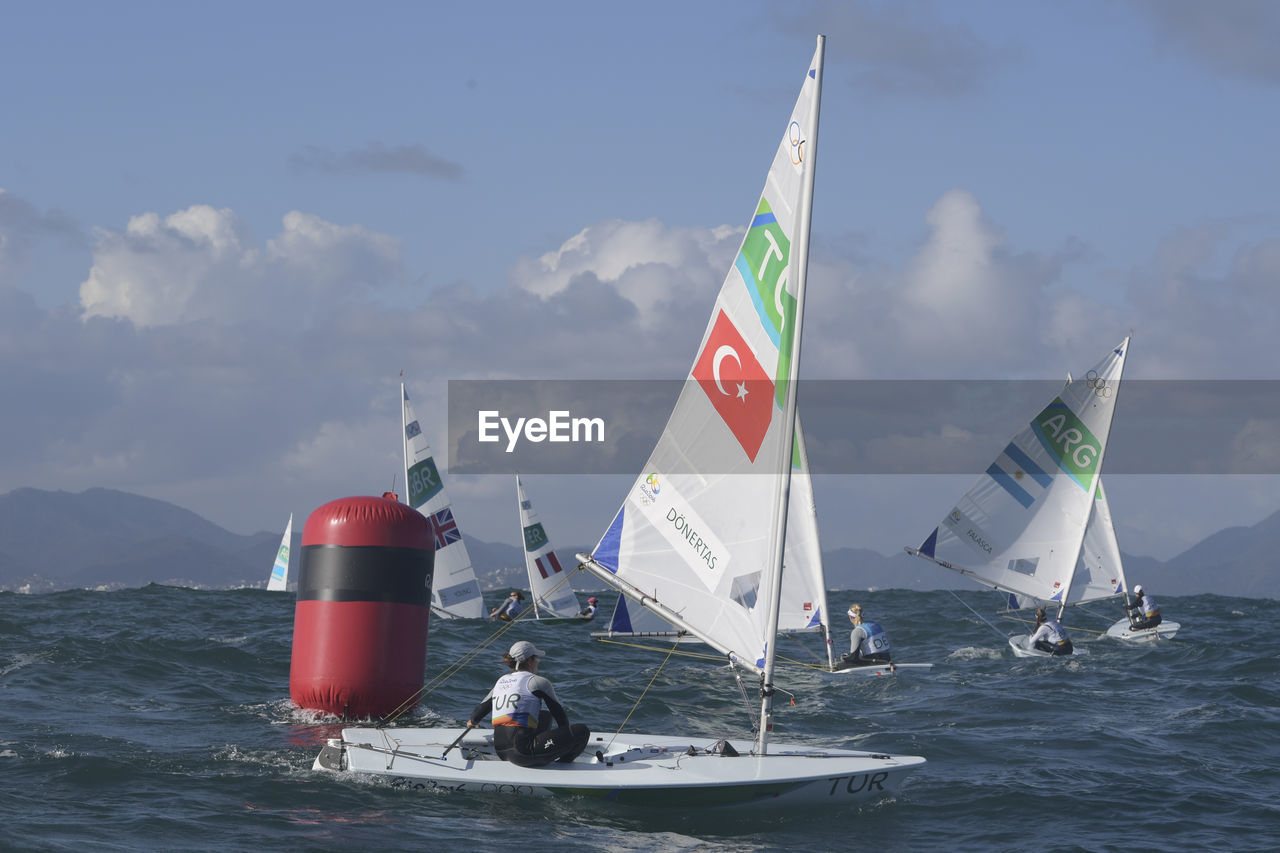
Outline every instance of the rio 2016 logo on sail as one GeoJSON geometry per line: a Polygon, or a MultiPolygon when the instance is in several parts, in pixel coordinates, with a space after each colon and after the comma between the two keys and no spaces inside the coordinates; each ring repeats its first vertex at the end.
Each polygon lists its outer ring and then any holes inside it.
{"type": "Polygon", "coordinates": [[[661,489],[660,479],[657,472],[651,472],[639,486],[641,505],[649,506],[657,502],[661,489]]]}

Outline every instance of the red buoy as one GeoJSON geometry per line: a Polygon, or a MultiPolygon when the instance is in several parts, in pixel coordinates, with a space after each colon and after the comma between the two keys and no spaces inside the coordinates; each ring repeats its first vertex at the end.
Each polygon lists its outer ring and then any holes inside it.
{"type": "Polygon", "coordinates": [[[302,535],[290,677],[290,697],[296,705],[350,718],[379,717],[414,707],[423,680],[434,562],[434,541],[430,522],[414,509],[393,499],[373,497],[351,497],[330,502],[316,509],[308,518],[302,535]]]}

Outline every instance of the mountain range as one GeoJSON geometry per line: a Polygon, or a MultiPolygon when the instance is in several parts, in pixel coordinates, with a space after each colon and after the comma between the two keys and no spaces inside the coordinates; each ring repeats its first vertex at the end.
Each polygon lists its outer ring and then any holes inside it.
{"type": "MultiPolygon", "coordinates": [[[[79,493],[22,488],[0,496],[0,591],[45,592],[77,588],[123,588],[155,583],[203,588],[264,587],[282,534],[266,532],[244,535],[232,533],[175,504],[118,491],[95,487],[79,493]]],[[[1216,594],[1249,597],[1275,598],[1273,555],[1280,551],[1280,515],[1279,511],[1253,526],[1222,529],[1168,561],[1123,554],[1128,582],[1146,584],[1158,595],[1216,594]]],[[[840,590],[890,588],[922,590],[974,588],[971,582],[945,569],[902,553],[886,556],[867,549],[839,548],[823,552],[828,587],[840,590]]],[[[483,589],[527,588],[521,550],[514,544],[487,542],[463,535],[483,589]]],[[[599,583],[586,573],[573,576],[579,590],[599,589],[599,583]]],[[[557,549],[565,566],[577,564],[573,554],[590,546],[557,549]]],[[[298,554],[303,523],[296,523],[292,552],[298,554]]]]}

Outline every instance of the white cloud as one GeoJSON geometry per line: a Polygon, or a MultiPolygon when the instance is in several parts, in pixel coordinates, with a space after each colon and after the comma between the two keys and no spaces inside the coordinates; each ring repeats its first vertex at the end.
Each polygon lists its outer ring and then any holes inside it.
{"type": "MultiPolygon", "coordinates": [[[[401,369],[438,453],[443,451],[446,378],[679,378],[687,370],[742,231],[736,227],[674,228],[655,221],[593,224],[543,255],[517,260],[507,285],[495,291],[459,284],[424,291],[417,306],[387,306],[368,296],[397,270],[398,244],[394,238],[295,211],[267,240],[257,240],[234,212],[198,205],[168,216],[139,215],[121,233],[101,232],[82,311],[41,309],[20,291],[0,292],[0,396],[12,402],[0,434],[27,452],[0,464],[0,482],[59,489],[105,485],[178,501],[240,531],[279,525],[282,510],[304,511],[344,494],[379,493],[390,486],[400,466],[397,374],[401,369]]],[[[970,193],[952,190],[928,211],[927,230],[913,254],[897,265],[843,257],[819,236],[811,268],[804,357],[806,375],[845,378],[1057,376],[1086,367],[1125,333],[1116,317],[1141,306],[1136,364],[1166,364],[1185,372],[1191,357],[1204,360],[1185,377],[1229,375],[1239,353],[1273,373],[1278,244],[1274,237],[1237,245],[1231,255],[1211,235],[1179,234],[1131,276],[1133,286],[1110,306],[1062,286],[1058,272],[1070,258],[1013,248],[970,193]]],[[[494,478],[458,478],[457,493],[480,536],[499,537],[510,509],[507,485],[494,478]]],[[[928,453],[930,447],[971,438],[922,421],[917,444],[889,438],[881,451],[928,453]]],[[[591,519],[615,496],[611,492],[538,499],[591,519]]]]}
{"type": "Polygon", "coordinates": [[[283,230],[261,250],[233,210],[196,205],[163,218],[152,212],[132,217],[123,233],[99,229],[90,274],[79,290],[85,317],[124,318],[141,328],[205,321],[275,320],[315,301],[348,298],[357,287],[381,285],[399,269],[399,240],[367,231],[360,225],[340,226],[294,210],[283,217],[283,230]]]}
{"type": "Polygon", "coordinates": [[[517,263],[512,278],[514,285],[544,298],[563,293],[577,276],[588,276],[629,302],[640,312],[639,323],[646,328],[664,320],[672,303],[696,300],[699,293],[707,293],[708,305],[742,239],[743,229],[730,227],[674,229],[652,219],[641,222],[610,221],[587,227],[557,248],[535,259],[523,259],[517,263]]]}

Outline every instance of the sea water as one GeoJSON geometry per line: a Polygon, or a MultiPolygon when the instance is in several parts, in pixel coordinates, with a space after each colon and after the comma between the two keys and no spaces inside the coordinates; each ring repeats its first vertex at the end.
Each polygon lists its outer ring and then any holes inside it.
{"type": "MultiPolygon", "coordinates": [[[[795,814],[622,811],[604,802],[401,791],[382,779],[332,775],[310,769],[321,744],[342,727],[335,720],[292,707],[288,695],[294,595],[253,590],[205,591],[151,585],[142,589],[0,596],[0,850],[433,851],[956,850],[1280,850],[1280,601],[1159,595],[1166,618],[1183,625],[1175,640],[1137,647],[1095,634],[1122,613],[1115,601],[1065,619],[1086,655],[1068,659],[1015,659],[1002,635],[1020,627],[994,618],[998,595],[981,592],[833,592],[830,608],[841,615],[854,599],[890,633],[895,661],[934,663],[931,671],[903,670],[890,677],[833,677],[788,665],[779,671],[775,737],[781,740],[926,756],[928,764],[905,781],[898,795],[856,811],[795,814]]],[[[420,724],[457,725],[503,671],[498,652],[517,639],[530,639],[549,653],[540,672],[551,678],[572,719],[606,735],[625,723],[627,731],[747,738],[758,703],[755,683],[742,685],[722,662],[591,640],[588,625],[503,624],[468,620],[435,622],[428,643],[427,678],[493,641],[454,677],[430,691],[410,717],[420,724]]],[[[817,645],[783,638],[779,654],[793,661],[813,660],[817,645]]],[[[847,644],[846,619],[839,618],[836,644],[847,644]]]]}

